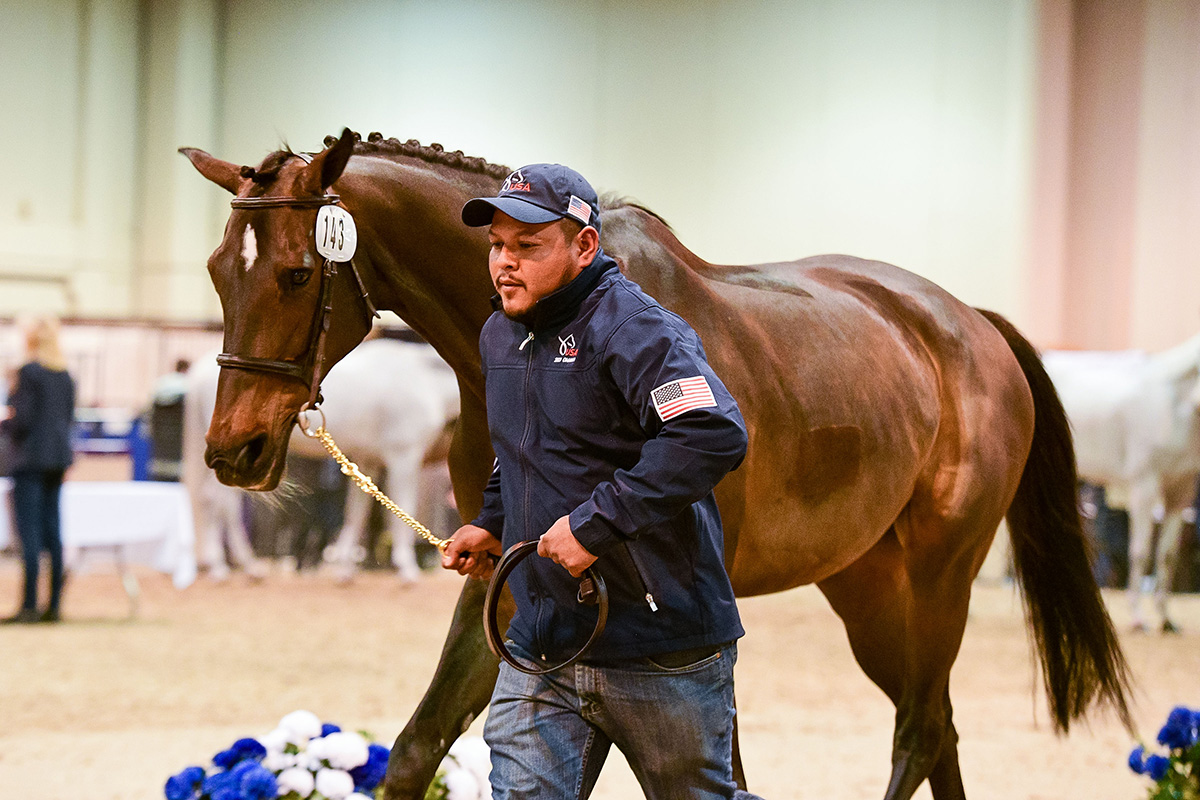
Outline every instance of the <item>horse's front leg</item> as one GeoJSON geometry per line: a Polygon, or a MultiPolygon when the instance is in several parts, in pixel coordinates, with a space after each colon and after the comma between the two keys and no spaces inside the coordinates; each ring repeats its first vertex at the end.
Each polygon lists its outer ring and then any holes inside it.
{"type": "MultiPolygon", "coordinates": [[[[361,551],[367,540],[367,526],[372,508],[372,497],[358,490],[357,486],[349,485],[347,491],[343,514],[343,523],[333,546],[329,551],[329,558],[333,564],[335,578],[340,584],[352,581],[359,568],[361,551]]],[[[369,464],[364,467],[368,474],[378,474],[378,468],[369,464]]]]}
{"type": "Polygon", "coordinates": [[[468,579],[460,596],[445,645],[432,681],[413,716],[393,744],[384,785],[386,800],[422,800],[438,766],[452,744],[487,705],[498,674],[498,660],[487,648],[482,619],[487,583],[468,579]]]}

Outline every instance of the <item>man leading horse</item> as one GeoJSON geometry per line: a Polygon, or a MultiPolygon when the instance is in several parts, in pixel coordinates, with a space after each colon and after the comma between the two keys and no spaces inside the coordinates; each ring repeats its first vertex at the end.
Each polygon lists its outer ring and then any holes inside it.
{"type": "Polygon", "coordinates": [[[498,309],[484,326],[480,342],[492,444],[497,458],[480,515],[457,531],[444,554],[443,566],[480,579],[493,572],[489,555],[536,538],[541,559],[530,562],[510,582],[517,609],[508,630],[509,650],[536,667],[561,660],[585,639],[596,618],[578,601],[578,578],[595,563],[613,593],[611,623],[575,669],[531,676],[502,664],[484,734],[492,752],[494,798],[589,797],[613,743],[625,754],[648,799],[753,797],[735,786],[732,764],[734,643],[743,633],[724,562],[723,531],[712,488],[744,458],[748,436],[737,404],[709,365],[696,331],[642,292],[600,248],[598,196],[583,176],[561,165],[534,164],[511,173],[497,197],[472,199],[462,209],[466,225],[489,228],[489,267],[498,309]]]}

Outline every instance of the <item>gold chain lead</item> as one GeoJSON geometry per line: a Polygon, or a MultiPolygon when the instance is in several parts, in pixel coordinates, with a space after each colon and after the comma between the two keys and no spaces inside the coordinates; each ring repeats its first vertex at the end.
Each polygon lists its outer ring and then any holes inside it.
{"type": "Polygon", "coordinates": [[[408,525],[420,536],[440,551],[444,551],[450,540],[436,537],[431,531],[410,515],[396,505],[385,493],[380,490],[371,478],[362,472],[360,468],[345,455],[322,425],[315,431],[315,435],[340,467],[342,473],[349,477],[362,491],[375,499],[389,511],[408,525]]]}

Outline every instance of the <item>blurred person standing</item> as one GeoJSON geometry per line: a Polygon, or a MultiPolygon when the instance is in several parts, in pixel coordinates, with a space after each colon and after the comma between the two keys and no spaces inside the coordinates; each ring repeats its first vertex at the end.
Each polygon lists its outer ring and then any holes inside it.
{"type": "Polygon", "coordinates": [[[60,618],[60,604],[63,585],[63,550],[61,537],[59,500],[64,474],[73,459],[70,437],[75,401],[75,385],[67,370],[59,343],[57,319],[39,316],[24,325],[27,362],[17,371],[15,383],[9,387],[8,404],[0,425],[11,441],[14,449],[12,468],[13,485],[12,496],[16,526],[21,541],[24,565],[24,592],[21,609],[4,623],[57,622],[60,618]],[[37,607],[39,559],[43,549],[49,552],[51,565],[50,598],[46,610],[39,614],[37,607]]]}

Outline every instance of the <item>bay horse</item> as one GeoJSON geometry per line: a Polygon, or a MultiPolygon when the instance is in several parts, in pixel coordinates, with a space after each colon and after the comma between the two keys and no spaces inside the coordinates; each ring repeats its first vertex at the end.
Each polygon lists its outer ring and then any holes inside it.
{"type": "MultiPolygon", "coordinates": [[[[1090,570],[1076,499],[1074,455],[1066,417],[1034,348],[1001,316],[969,308],[927,280],[887,264],[837,254],[751,267],[710,265],[685,248],[662,219],[640,206],[610,198],[604,203],[602,244],[632,280],[699,331],[713,367],[740,404],[749,432],[748,456],[716,489],[726,535],[726,564],[736,593],[747,597],[815,582],[843,621],[857,663],[897,706],[888,800],[908,800],[926,779],[936,800],[965,798],[947,681],[964,633],[971,586],[1001,520],[1008,515],[1015,563],[1055,727],[1063,732],[1094,703],[1110,705],[1129,729],[1127,666],[1090,570]]],[[[225,358],[205,459],[223,482],[267,490],[278,481],[289,433],[304,402],[316,396],[322,358],[330,365],[356,345],[367,331],[371,302],[394,311],[436,348],[457,374],[462,414],[449,453],[454,489],[464,520],[475,517],[492,464],[477,339],[491,310],[486,231],[462,225],[459,210],[470,197],[495,194],[508,169],[454,151],[370,135],[365,143],[347,129],[316,155],[273,152],[258,167],[238,166],[192,148],[182,150],[202,175],[233,194],[233,211],[207,267],[224,306],[225,358]],[[353,269],[321,272],[314,241],[315,207],[335,202],[352,214],[359,234],[353,269]]],[[[421,798],[444,752],[487,704],[499,666],[486,647],[481,615],[485,584],[466,581],[431,686],[393,747],[385,783],[387,798],[421,798]]],[[[745,784],[735,744],[735,776],[745,784]]]]}

